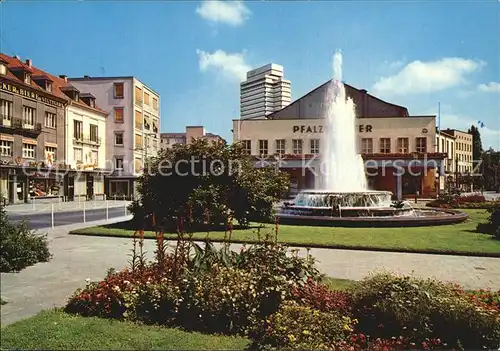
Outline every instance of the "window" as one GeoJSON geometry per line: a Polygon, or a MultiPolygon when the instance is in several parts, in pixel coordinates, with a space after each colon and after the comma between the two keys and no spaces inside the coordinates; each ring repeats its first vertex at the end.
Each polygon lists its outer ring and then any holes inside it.
{"type": "Polygon", "coordinates": [[[135,111],[135,128],[138,129],[142,129],[143,123],[143,116],[141,112],[139,111],[135,111]]]}
{"type": "Polygon", "coordinates": [[[416,138],[416,151],[422,153],[428,152],[427,151],[427,138],[425,137],[420,137],[416,138]]]}
{"type": "Polygon", "coordinates": [[[35,123],[36,109],[27,106],[23,106],[23,121],[24,125],[30,126],[34,126],[35,123]]]}
{"type": "Polygon", "coordinates": [[[361,153],[364,154],[372,154],[373,152],[373,139],[371,138],[362,138],[361,143],[361,153]]]}
{"type": "Polygon", "coordinates": [[[313,154],[319,154],[320,144],[320,140],[318,139],[311,139],[310,142],[310,153],[313,154]]]}
{"type": "Polygon", "coordinates": [[[144,92],[144,103],[145,105],[149,105],[150,101],[149,102],[150,98],[150,95],[146,92],[144,92]]]}
{"type": "Polygon", "coordinates": [[[0,156],[12,156],[12,152],[13,142],[11,141],[1,140],[0,143],[0,156]]]}
{"type": "Polygon", "coordinates": [[[302,154],[302,147],[303,143],[302,139],[293,139],[292,142],[293,150],[293,154],[302,154]]]}
{"type": "Polygon", "coordinates": [[[158,102],[157,98],[153,97],[153,109],[158,110],[158,102]]]}
{"type": "Polygon", "coordinates": [[[251,140],[242,140],[242,144],[244,152],[247,154],[251,154],[251,140]]]}
{"type": "Polygon", "coordinates": [[[391,142],[390,138],[380,138],[380,153],[382,153],[387,154],[391,152],[391,142]]]}
{"type": "Polygon", "coordinates": [[[0,74],[2,75],[6,75],[7,71],[6,66],[2,63],[0,61],[0,74]]]}
{"type": "Polygon", "coordinates": [[[74,139],[78,140],[82,140],[83,138],[83,134],[82,136],[83,130],[83,123],[82,121],[74,120],[74,131],[73,135],[74,139]]]}
{"type": "Polygon", "coordinates": [[[115,132],[115,145],[122,146],[123,146],[124,141],[123,140],[123,134],[125,133],[121,132],[115,132]]]}
{"type": "Polygon", "coordinates": [[[114,119],[115,123],[123,123],[124,121],[124,108],[122,107],[115,107],[114,110],[114,119]]]}
{"type": "Polygon", "coordinates": [[[45,115],[45,126],[51,128],[56,128],[56,114],[50,112],[46,112],[45,115]]]}
{"type": "Polygon", "coordinates": [[[96,125],[91,124],[90,127],[90,141],[95,142],[93,143],[98,143],[99,139],[98,138],[98,126],[96,125]]]}
{"type": "Polygon", "coordinates": [[[24,78],[24,83],[29,84],[31,84],[31,74],[27,73],[25,73],[24,78]]]}
{"type": "Polygon", "coordinates": [[[46,160],[49,164],[55,161],[56,161],[56,155],[57,149],[54,147],[50,147],[46,146],[45,149],[45,158],[46,160]]]}
{"type": "Polygon", "coordinates": [[[409,139],[407,138],[398,138],[398,153],[408,153],[409,151],[409,139]]]}
{"type": "Polygon", "coordinates": [[[83,162],[83,149],[81,148],[74,148],[74,158],[77,163],[79,163],[83,162]]]}
{"type": "Polygon", "coordinates": [[[141,159],[137,158],[135,158],[134,163],[134,168],[136,173],[139,173],[142,169],[142,163],[141,159]]]}
{"type": "Polygon", "coordinates": [[[48,81],[46,83],[46,89],[48,92],[52,92],[52,83],[48,81]]]}
{"type": "Polygon", "coordinates": [[[142,94],[142,90],[141,88],[136,86],[135,89],[135,100],[136,104],[142,105],[143,98],[142,94]]]}
{"type": "Polygon", "coordinates": [[[9,121],[10,123],[12,116],[12,103],[11,101],[3,100],[4,99],[0,100],[0,119],[3,119],[4,123],[6,121],[9,121]]]}
{"type": "Polygon", "coordinates": [[[34,159],[36,154],[35,152],[36,150],[36,145],[31,144],[23,143],[23,158],[27,158],[34,159]]]}
{"type": "Polygon", "coordinates": [[[115,160],[115,168],[118,170],[123,170],[123,157],[116,157],[115,160]]]}
{"type": "Polygon", "coordinates": [[[95,166],[99,165],[98,164],[98,151],[94,150],[91,153],[91,164],[95,166]]]}
{"type": "Polygon", "coordinates": [[[277,140],[276,141],[276,153],[280,155],[286,154],[285,153],[285,149],[286,143],[285,139],[279,139],[277,140]]]}
{"type": "Polygon", "coordinates": [[[123,98],[124,96],[124,83],[114,83],[114,98],[123,98]]]}
{"type": "Polygon", "coordinates": [[[142,136],[138,134],[135,134],[135,148],[138,149],[142,149],[143,146],[142,141],[142,136]]]}
{"type": "Polygon", "coordinates": [[[259,155],[267,155],[269,154],[268,145],[268,140],[259,140],[259,155]]]}

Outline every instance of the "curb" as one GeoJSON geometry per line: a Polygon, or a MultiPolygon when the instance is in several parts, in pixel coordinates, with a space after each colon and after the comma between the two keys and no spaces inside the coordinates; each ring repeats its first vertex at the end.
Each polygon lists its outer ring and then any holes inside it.
{"type": "MultiPolygon", "coordinates": [[[[353,246],[329,244],[316,244],[300,243],[278,242],[281,244],[295,248],[307,248],[330,249],[336,249],[358,251],[388,252],[393,253],[403,253],[426,254],[453,256],[478,257],[495,258],[500,258],[500,253],[463,252],[457,251],[444,251],[428,249],[426,250],[410,249],[388,248],[381,248],[366,246],[353,246]]],[[[99,237],[104,237],[127,238],[131,239],[133,238],[129,235],[107,234],[87,232],[88,233],[79,233],[74,230],[69,232],[70,235],[94,236],[99,237]]],[[[256,240],[249,240],[233,239],[228,243],[235,244],[255,244],[260,242],[256,240]]],[[[225,243],[224,239],[211,239],[208,241],[215,243],[225,243]]],[[[169,237],[164,239],[167,241],[175,241],[178,239],[169,237]]],[[[192,241],[204,242],[204,238],[196,239],[193,238],[192,241]]],[[[156,238],[145,235],[144,239],[153,240],[156,238]]]]}

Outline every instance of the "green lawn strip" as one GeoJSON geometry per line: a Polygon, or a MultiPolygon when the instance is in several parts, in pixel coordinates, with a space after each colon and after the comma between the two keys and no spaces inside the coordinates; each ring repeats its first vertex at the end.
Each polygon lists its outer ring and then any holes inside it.
{"type": "Polygon", "coordinates": [[[355,281],[347,279],[334,278],[328,277],[323,278],[323,283],[331,290],[346,290],[350,287],[355,283],[355,281]]]}
{"type": "MultiPolygon", "coordinates": [[[[500,257],[500,240],[495,240],[493,236],[474,232],[479,222],[486,222],[489,214],[484,210],[463,210],[471,216],[468,221],[459,224],[429,227],[383,228],[351,228],[279,225],[279,231],[278,240],[291,246],[317,247],[387,251],[406,252],[492,256],[500,257]]],[[[126,222],[104,226],[92,227],[74,230],[70,234],[123,237],[131,237],[135,231],[126,228],[126,222]]],[[[258,241],[256,226],[245,229],[234,229],[231,242],[250,243],[258,241]]],[[[202,240],[208,237],[212,241],[223,241],[225,236],[224,231],[214,231],[212,232],[200,232],[194,233],[192,238],[196,240],[202,240]]],[[[265,228],[261,229],[261,234],[274,231],[274,224],[266,224],[265,228]]],[[[154,232],[145,232],[145,237],[154,238],[154,232]]],[[[177,234],[165,234],[167,239],[174,239],[177,234]]]]}
{"type": "Polygon", "coordinates": [[[46,310],[33,317],[15,323],[1,329],[2,336],[0,341],[1,349],[62,349],[67,350],[100,349],[121,350],[170,349],[198,350],[209,349],[215,350],[226,349],[244,349],[249,343],[248,339],[240,337],[210,335],[193,332],[187,332],[178,329],[154,326],[148,326],[122,321],[76,316],[64,313],[58,310],[46,310]]]}

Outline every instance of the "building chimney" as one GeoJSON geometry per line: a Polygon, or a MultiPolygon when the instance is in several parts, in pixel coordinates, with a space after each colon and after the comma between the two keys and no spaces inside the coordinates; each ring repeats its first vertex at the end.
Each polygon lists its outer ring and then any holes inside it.
{"type": "Polygon", "coordinates": [[[65,82],[67,82],[67,76],[65,75],[59,75],[60,78],[64,79],[65,82]]]}
{"type": "Polygon", "coordinates": [[[31,59],[26,59],[25,62],[27,66],[31,68],[32,67],[32,63],[31,59]]]}

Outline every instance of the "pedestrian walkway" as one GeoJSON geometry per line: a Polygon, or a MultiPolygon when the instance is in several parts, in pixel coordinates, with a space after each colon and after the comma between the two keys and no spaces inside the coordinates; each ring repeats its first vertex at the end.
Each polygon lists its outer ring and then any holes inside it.
{"type": "Polygon", "coordinates": [[[105,209],[107,205],[109,208],[118,207],[127,207],[132,202],[121,200],[101,200],[85,201],[80,201],[59,202],[47,203],[37,203],[36,201],[31,203],[18,204],[5,206],[6,213],[19,214],[31,214],[35,212],[38,213],[51,212],[53,207],[55,212],[64,212],[77,211],[85,209],[105,209]]]}
{"type": "MultiPolygon", "coordinates": [[[[70,230],[88,226],[121,221],[132,218],[128,216],[106,221],[76,224],[58,227],[47,232],[53,258],[50,262],[37,264],[18,273],[1,273],[1,297],[9,303],[1,307],[1,326],[35,315],[41,310],[64,305],[70,295],[77,289],[85,286],[85,279],[98,280],[104,277],[108,268],[112,267],[119,270],[127,266],[131,247],[131,240],[124,238],[114,238],[68,235],[70,230]]],[[[500,258],[472,257],[362,251],[327,249],[312,249],[308,252],[318,260],[317,267],[328,276],[347,279],[359,280],[373,272],[384,270],[402,274],[411,274],[425,278],[435,278],[460,284],[469,289],[487,288],[500,289],[500,258]]],[[[155,240],[147,240],[145,243],[146,257],[151,258],[155,249],[155,240]]],[[[299,255],[307,255],[307,249],[299,249],[299,255]]],[[[238,251],[242,245],[234,244],[232,248],[238,251]]]]}

